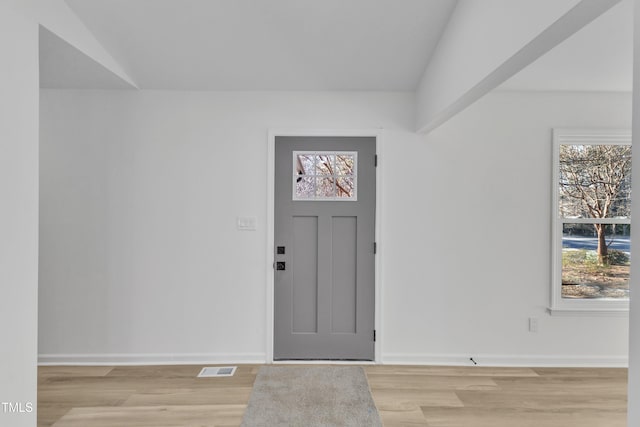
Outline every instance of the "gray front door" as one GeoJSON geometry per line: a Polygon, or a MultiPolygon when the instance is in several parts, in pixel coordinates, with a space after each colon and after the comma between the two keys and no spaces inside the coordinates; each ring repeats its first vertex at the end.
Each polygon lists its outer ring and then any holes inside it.
{"type": "Polygon", "coordinates": [[[375,258],[374,254],[376,177],[375,166],[376,141],[374,137],[276,137],[275,152],[275,239],[274,360],[310,359],[315,360],[374,360],[375,258]]]}

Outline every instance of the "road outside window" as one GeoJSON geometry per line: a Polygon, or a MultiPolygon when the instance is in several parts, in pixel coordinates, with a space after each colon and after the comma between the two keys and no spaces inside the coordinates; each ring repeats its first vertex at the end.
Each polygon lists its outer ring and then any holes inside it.
{"type": "Polygon", "coordinates": [[[608,302],[628,304],[629,297],[631,194],[631,156],[630,133],[622,131],[578,131],[556,130],[554,134],[554,274],[552,290],[552,309],[575,307],[595,309],[606,307],[608,302]]]}

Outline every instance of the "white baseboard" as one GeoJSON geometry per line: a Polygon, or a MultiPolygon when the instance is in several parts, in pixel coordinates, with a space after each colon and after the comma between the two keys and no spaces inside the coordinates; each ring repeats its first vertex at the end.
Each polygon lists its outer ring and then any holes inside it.
{"type": "Polygon", "coordinates": [[[191,353],[177,354],[117,354],[109,353],[107,354],[40,354],[38,357],[38,364],[42,366],[51,365],[135,365],[163,365],[200,364],[239,363],[262,364],[266,363],[266,354],[262,353],[226,354],[195,354],[191,353]]]}
{"type": "MultiPolygon", "coordinates": [[[[422,365],[445,366],[474,366],[471,358],[480,366],[505,367],[611,367],[624,368],[628,367],[628,357],[614,356],[551,356],[529,355],[476,355],[388,353],[382,355],[381,364],[390,365],[422,365]]],[[[170,365],[191,364],[204,365],[208,364],[233,363],[263,364],[268,363],[264,353],[218,354],[183,353],[179,354],[109,354],[40,354],[38,358],[38,364],[42,366],[53,365],[110,365],[170,365]]]]}
{"type": "Polygon", "coordinates": [[[489,355],[485,354],[471,355],[404,354],[398,353],[388,353],[382,355],[382,364],[395,365],[439,365],[462,366],[475,366],[471,358],[480,366],[505,367],[597,367],[601,368],[606,367],[624,368],[628,367],[628,357],[618,356],[564,356],[520,355],[489,355]]]}

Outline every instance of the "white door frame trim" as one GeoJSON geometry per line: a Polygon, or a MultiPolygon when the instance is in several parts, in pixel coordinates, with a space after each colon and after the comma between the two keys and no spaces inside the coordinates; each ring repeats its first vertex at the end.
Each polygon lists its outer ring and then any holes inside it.
{"type": "MultiPolygon", "coordinates": [[[[383,129],[270,129],[268,133],[267,174],[267,205],[266,226],[267,230],[266,255],[266,299],[267,303],[266,310],[266,363],[273,363],[274,339],[274,256],[275,182],[275,150],[276,136],[296,136],[375,137],[376,141],[376,153],[381,159],[383,151],[383,129]]],[[[382,162],[379,161],[376,170],[376,201],[375,224],[375,236],[377,244],[377,253],[375,259],[375,313],[374,326],[377,332],[377,337],[374,347],[374,363],[380,363],[380,355],[381,343],[384,336],[381,326],[382,301],[381,297],[382,293],[382,263],[383,249],[380,243],[381,232],[382,196],[382,162]]]]}

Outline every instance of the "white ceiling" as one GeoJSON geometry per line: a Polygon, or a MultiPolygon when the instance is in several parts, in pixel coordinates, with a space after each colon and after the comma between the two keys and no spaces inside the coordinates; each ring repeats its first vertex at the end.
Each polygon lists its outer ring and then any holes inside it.
{"type": "Polygon", "coordinates": [[[500,86],[500,89],[511,90],[620,91],[632,91],[633,45],[633,0],[623,0],[620,4],[616,5],[592,22],[500,86]]]}
{"type": "MultiPolygon", "coordinates": [[[[455,4],[453,0],[64,0],[141,89],[198,90],[369,90],[375,91],[415,90],[455,4]]],[[[502,90],[631,90],[633,0],[623,1],[502,85],[502,90]]],[[[41,87],[121,89],[128,85],[45,29],[41,33],[41,87]]]]}
{"type": "Polygon", "coordinates": [[[416,87],[442,31],[455,4],[453,0],[117,0],[65,0],[72,9],[142,89],[217,90],[412,90],[416,87]]]}
{"type": "Polygon", "coordinates": [[[69,89],[129,89],[130,85],[108,70],[45,28],[40,26],[39,37],[40,88],[69,89]]]}

